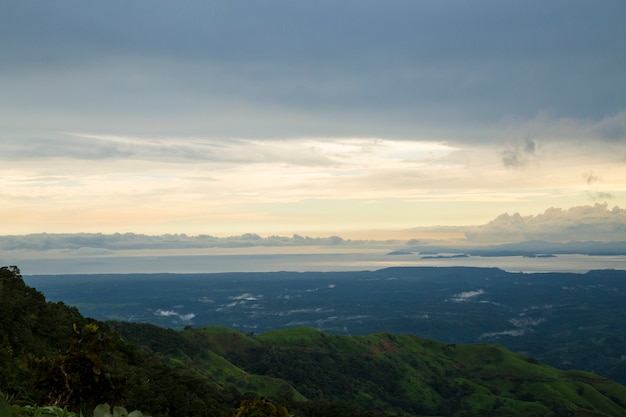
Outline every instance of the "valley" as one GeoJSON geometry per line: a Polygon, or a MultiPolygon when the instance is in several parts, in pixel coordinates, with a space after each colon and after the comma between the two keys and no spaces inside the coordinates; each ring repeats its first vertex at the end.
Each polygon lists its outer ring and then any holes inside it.
{"type": "Polygon", "coordinates": [[[309,326],[330,334],[363,335],[379,332],[417,335],[450,343],[495,343],[561,369],[582,369],[626,384],[626,270],[601,270],[584,273],[510,273],[496,268],[447,267],[396,267],[370,271],[312,272],[215,273],[207,274],[103,274],[26,276],[25,281],[43,292],[49,300],[58,301],[77,307],[82,314],[96,319],[146,323],[177,329],[200,326],[225,326],[250,334],[262,334],[269,331],[302,326],[309,326]]]}

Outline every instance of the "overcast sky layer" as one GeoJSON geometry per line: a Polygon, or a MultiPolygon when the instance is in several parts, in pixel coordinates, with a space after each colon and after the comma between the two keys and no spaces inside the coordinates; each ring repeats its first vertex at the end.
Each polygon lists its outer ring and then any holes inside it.
{"type": "Polygon", "coordinates": [[[535,216],[552,207],[566,209],[603,203],[603,213],[626,204],[626,1],[471,1],[217,1],[49,2],[21,0],[0,2],[0,234],[100,232],[179,233],[226,236],[244,233],[331,235],[365,238],[372,231],[404,230],[419,226],[485,224],[503,213],[535,216]]]}

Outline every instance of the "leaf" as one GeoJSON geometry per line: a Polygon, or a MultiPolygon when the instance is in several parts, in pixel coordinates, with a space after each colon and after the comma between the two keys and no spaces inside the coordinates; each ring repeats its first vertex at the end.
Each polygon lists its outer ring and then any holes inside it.
{"type": "Polygon", "coordinates": [[[0,417],[10,417],[11,415],[11,410],[3,395],[0,395],[0,417]]]}

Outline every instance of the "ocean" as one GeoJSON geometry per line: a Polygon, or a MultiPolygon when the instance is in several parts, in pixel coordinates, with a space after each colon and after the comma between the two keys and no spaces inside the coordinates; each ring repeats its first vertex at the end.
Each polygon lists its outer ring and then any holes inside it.
{"type": "Polygon", "coordinates": [[[518,256],[494,256],[484,257],[476,256],[441,258],[425,258],[418,254],[395,255],[374,251],[359,251],[336,253],[247,253],[241,250],[237,252],[222,253],[188,254],[160,252],[156,253],[144,252],[120,255],[115,254],[94,256],[63,256],[40,258],[31,257],[17,260],[17,264],[24,275],[53,274],[142,273],[203,273],[226,272],[273,272],[280,271],[311,272],[378,270],[386,267],[403,266],[434,266],[441,267],[452,266],[495,267],[510,272],[583,272],[600,269],[626,269],[626,256],[559,255],[552,257],[529,258],[518,256]]]}

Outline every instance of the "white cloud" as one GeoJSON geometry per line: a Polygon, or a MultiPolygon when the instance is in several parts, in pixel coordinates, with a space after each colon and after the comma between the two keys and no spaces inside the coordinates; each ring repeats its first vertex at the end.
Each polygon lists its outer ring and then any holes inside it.
{"type": "Polygon", "coordinates": [[[229,299],[233,300],[242,301],[255,301],[263,298],[263,295],[254,295],[250,293],[246,293],[235,296],[229,296],[229,299]]]}
{"type": "Polygon", "coordinates": [[[459,303],[460,302],[466,302],[477,297],[478,296],[483,294],[486,292],[482,289],[478,289],[480,290],[462,292],[457,294],[455,294],[448,300],[459,303]]]}
{"type": "Polygon", "coordinates": [[[547,209],[543,214],[523,216],[518,213],[501,215],[485,225],[468,228],[465,233],[469,241],[478,242],[515,242],[537,240],[564,242],[569,241],[614,241],[624,240],[626,235],[626,210],[618,207],[610,208],[607,203],[597,203],[592,206],[578,206],[567,209],[553,208],[547,209]]]}
{"type": "Polygon", "coordinates": [[[508,321],[516,327],[521,328],[527,328],[536,326],[545,322],[546,320],[545,318],[541,317],[542,318],[534,319],[529,317],[525,317],[521,316],[523,317],[508,319],[510,320],[508,321]]]}
{"type": "Polygon", "coordinates": [[[194,313],[182,314],[172,310],[163,310],[159,309],[154,312],[154,314],[158,316],[169,317],[174,317],[184,322],[187,322],[191,320],[196,316],[194,313]]]}
{"type": "Polygon", "coordinates": [[[545,318],[541,318],[533,319],[529,317],[522,316],[518,318],[512,318],[508,320],[516,329],[507,330],[496,332],[489,332],[481,334],[478,339],[497,339],[502,336],[519,337],[535,330],[531,329],[545,322],[546,320],[545,318]]]}
{"type": "Polygon", "coordinates": [[[526,333],[526,329],[516,329],[512,330],[508,330],[497,332],[489,332],[481,334],[478,339],[480,340],[483,339],[491,339],[498,338],[501,336],[505,336],[518,337],[522,336],[526,333]]]}

